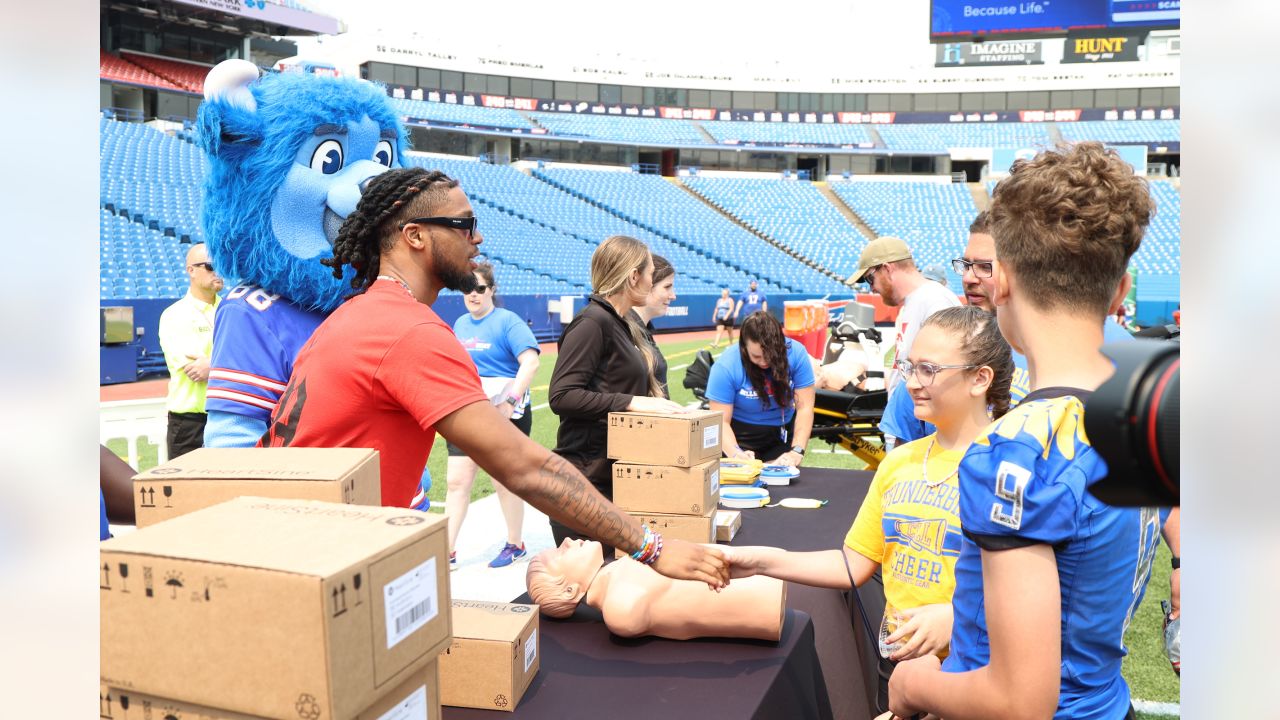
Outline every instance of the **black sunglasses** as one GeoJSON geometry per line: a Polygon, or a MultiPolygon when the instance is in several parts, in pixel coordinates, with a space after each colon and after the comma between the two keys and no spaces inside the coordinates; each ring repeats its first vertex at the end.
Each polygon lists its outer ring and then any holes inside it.
{"type": "Polygon", "coordinates": [[[214,272],[214,266],[209,262],[195,262],[197,263],[192,263],[192,267],[201,267],[210,272],[214,272]]]}
{"type": "Polygon", "coordinates": [[[469,292],[473,292],[482,294],[486,292],[490,286],[483,284],[478,284],[469,292]]]}
{"type": "Polygon", "coordinates": [[[437,225],[454,228],[465,233],[468,239],[473,238],[478,226],[478,222],[476,216],[459,218],[451,217],[429,217],[415,218],[401,223],[401,228],[409,224],[424,224],[437,225]]]}

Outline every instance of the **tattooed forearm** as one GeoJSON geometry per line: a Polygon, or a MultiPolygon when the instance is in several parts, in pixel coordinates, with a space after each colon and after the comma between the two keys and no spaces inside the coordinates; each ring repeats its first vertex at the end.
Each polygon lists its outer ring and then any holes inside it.
{"type": "Polygon", "coordinates": [[[643,532],[637,522],[602,496],[578,470],[562,457],[551,453],[529,479],[529,492],[520,494],[535,507],[570,527],[608,544],[629,552],[640,549],[643,541],[643,532]]]}

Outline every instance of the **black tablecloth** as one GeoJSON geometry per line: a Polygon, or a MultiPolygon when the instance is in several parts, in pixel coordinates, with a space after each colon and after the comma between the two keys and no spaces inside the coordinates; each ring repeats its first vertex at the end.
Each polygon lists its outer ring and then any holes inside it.
{"type": "MultiPolygon", "coordinates": [[[[788,486],[770,486],[771,503],[789,497],[824,499],[829,503],[820,509],[804,510],[778,507],[743,510],[743,526],[731,545],[771,545],[794,551],[810,551],[840,548],[874,476],[871,472],[802,467],[801,475],[788,486]]],[[[875,638],[867,634],[849,595],[844,592],[789,583],[787,606],[804,611],[812,617],[816,635],[817,650],[835,718],[861,719],[872,717],[878,677],[877,671],[878,653],[875,638]]],[[[881,585],[868,582],[858,593],[865,611],[874,624],[883,613],[884,601],[881,585]]]]}
{"type": "MultiPolygon", "coordinates": [[[[778,718],[832,718],[832,714],[815,651],[813,623],[805,612],[787,609],[781,642],[716,639],[672,641],[655,638],[627,639],[614,636],[606,629],[599,612],[582,604],[571,618],[560,620],[541,617],[541,668],[514,712],[509,714],[496,711],[443,707],[444,720],[515,718],[583,719],[664,719],[755,718],[767,720],[778,718]]],[[[526,594],[512,602],[530,602],[526,594]]]]}

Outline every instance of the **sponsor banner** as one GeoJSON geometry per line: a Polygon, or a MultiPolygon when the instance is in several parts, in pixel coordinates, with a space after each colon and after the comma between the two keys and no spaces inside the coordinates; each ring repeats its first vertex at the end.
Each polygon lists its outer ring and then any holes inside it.
{"type": "Polygon", "coordinates": [[[1116,109],[1089,109],[1081,111],[1080,120],[1172,120],[1180,118],[1180,108],[1138,108],[1116,109]]]}
{"type": "Polygon", "coordinates": [[[1044,37],[1063,36],[1074,31],[1099,30],[1122,33],[1132,29],[1177,28],[1180,24],[1180,0],[1078,0],[1071,2],[1056,0],[931,0],[931,22],[930,39],[934,42],[951,42],[973,38],[1044,37]]]}
{"type": "Polygon", "coordinates": [[[998,40],[989,42],[977,43],[961,42],[936,45],[936,67],[960,67],[1043,64],[1042,43],[1038,40],[998,40]]]}
{"type": "Polygon", "coordinates": [[[1144,40],[1143,35],[1118,34],[1104,35],[1090,35],[1085,36],[1069,35],[1064,44],[1063,63],[1087,63],[1139,61],[1139,49],[1144,40]]]}
{"type": "Polygon", "coordinates": [[[281,25],[327,35],[339,34],[341,28],[339,21],[335,18],[262,0],[171,0],[177,4],[215,11],[276,25],[281,25]]]}

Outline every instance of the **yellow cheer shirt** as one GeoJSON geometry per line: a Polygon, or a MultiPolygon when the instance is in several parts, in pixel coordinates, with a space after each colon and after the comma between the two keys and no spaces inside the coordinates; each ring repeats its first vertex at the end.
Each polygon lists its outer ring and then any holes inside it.
{"type": "Polygon", "coordinates": [[[845,541],[847,546],[881,565],[886,599],[886,612],[951,601],[955,586],[954,568],[961,546],[957,469],[964,450],[946,451],[935,444],[929,456],[928,478],[938,484],[932,486],[924,479],[922,465],[934,434],[896,448],[882,461],[845,541]]]}

